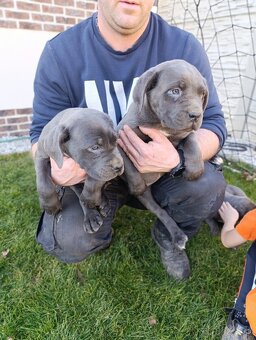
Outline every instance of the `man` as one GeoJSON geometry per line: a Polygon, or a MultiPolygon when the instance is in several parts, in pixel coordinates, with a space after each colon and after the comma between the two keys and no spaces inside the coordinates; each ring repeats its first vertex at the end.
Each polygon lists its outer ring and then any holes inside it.
{"type": "MultiPolygon", "coordinates": [[[[223,115],[214,85],[207,57],[200,43],[189,33],[169,25],[158,16],[152,13],[153,0],[122,1],[118,0],[98,0],[98,13],[56,37],[46,44],[38,65],[34,87],[35,94],[33,107],[34,113],[31,131],[32,151],[35,155],[37,146],[36,142],[44,125],[61,110],[71,107],[86,107],[98,109],[109,114],[116,125],[120,121],[130,103],[132,90],[139,76],[149,68],[167,60],[176,59],[183,59],[195,65],[207,80],[210,96],[202,127],[196,134],[204,161],[210,160],[222,146],[226,137],[226,130],[223,115]]],[[[148,145],[137,139],[133,132],[128,128],[120,134],[120,145],[132,155],[134,164],[140,172],[163,172],[167,174],[151,187],[156,200],[170,214],[189,237],[196,233],[202,220],[217,211],[222,202],[225,186],[223,176],[217,167],[210,162],[206,162],[204,175],[195,181],[187,182],[181,177],[175,177],[179,172],[180,166],[179,154],[170,142],[161,133],[149,128],[143,131],[151,137],[153,142],[148,145]]],[[[105,193],[109,200],[112,208],[111,212],[104,221],[103,226],[94,234],[85,234],[82,228],[82,212],[76,197],[66,186],[86,181],[86,173],[71,159],[66,159],[61,169],[51,160],[52,179],[58,185],[63,207],[61,214],[53,217],[43,213],[38,229],[37,240],[47,252],[66,262],[80,261],[92,253],[108,246],[112,236],[111,224],[117,209],[124,204],[140,207],[134,198],[128,195],[126,185],[119,179],[114,180],[107,188],[105,193]]],[[[164,226],[158,221],[152,231],[153,238],[160,249],[162,261],[169,275],[178,279],[188,278],[190,272],[189,261],[185,251],[179,251],[174,247],[164,226]]]]}

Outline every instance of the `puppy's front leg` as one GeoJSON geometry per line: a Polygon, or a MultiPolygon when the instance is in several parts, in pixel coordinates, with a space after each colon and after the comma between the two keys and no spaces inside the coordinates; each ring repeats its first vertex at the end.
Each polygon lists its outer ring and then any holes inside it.
{"type": "Polygon", "coordinates": [[[124,165],[124,176],[123,176],[128,184],[129,190],[132,195],[137,196],[141,194],[145,191],[147,187],[144,180],[142,176],[139,172],[135,167],[124,151],[120,148],[119,149],[119,150],[123,159],[124,165]]]}
{"type": "Polygon", "coordinates": [[[51,178],[51,174],[50,159],[48,158],[41,158],[37,155],[35,161],[36,177],[37,189],[39,196],[39,200],[41,208],[45,210],[49,214],[55,214],[61,209],[61,205],[60,201],[56,192],[56,188],[51,178]]]}
{"type": "Polygon", "coordinates": [[[188,135],[184,141],[183,146],[184,155],[185,159],[185,170],[183,174],[184,177],[188,180],[194,180],[200,177],[204,171],[204,164],[199,146],[197,142],[195,134],[193,132],[188,135]]]}
{"type": "Polygon", "coordinates": [[[102,193],[102,189],[105,184],[105,182],[94,179],[88,176],[85,181],[83,189],[79,198],[81,206],[84,212],[84,228],[86,232],[91,233],[95,232],[100,228],[103,223],[103,217],[107,216],[109,212],[109,205],[107,200],[102,193]]]}

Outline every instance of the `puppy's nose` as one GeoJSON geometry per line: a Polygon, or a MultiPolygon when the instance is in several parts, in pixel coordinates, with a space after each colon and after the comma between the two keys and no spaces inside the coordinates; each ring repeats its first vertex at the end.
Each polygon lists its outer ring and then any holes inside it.
{"type": "Polygon", "coordinates": [[[123,163],[124,162],[120,161],[117,160],[113,162],[112,167],[112,168],[115,173],[119,173],[122,172],[123,168],[123,163]]]}
{"type": "Polygon", "coordinates": [[[197,121],[200,116],[200,114],[194,112],[190,112],[189,114],[189,118],[193,121],[197,121]]]}
{"type": "Polygon", "coordinates": [[[113,169],[115,173],[121,173],[123,168],[123,166],[113,166],[113,169]]]}

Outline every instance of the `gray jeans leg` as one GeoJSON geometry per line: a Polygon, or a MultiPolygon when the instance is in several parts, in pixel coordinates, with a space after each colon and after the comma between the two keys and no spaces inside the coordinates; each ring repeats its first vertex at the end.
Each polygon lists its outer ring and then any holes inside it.
{"type": "MultiPolygon", "coordinates": [[[[192,181],[187,181],[182,177],[172,178],[167,174],[164,176],[152,186],[152,192],[156,200],[173,218],[182,230],[186,233],[188,237],[192,237],[198,230],[203,220],[214,215],[216,213],[223,201],[225,191],[226,183],[224,179],[223,174],[220,168],[212,163],[206,162],[204,174],[196,180],[192,181]]],[[[159,220],[157,224],[161,229],[165,229],[159,220]]]]}
{"type": "Polygon", "coordinates": [[[111,225],[116,212],[127,200],[128,190],[125,183],[119,179],[115,179],[107,186],[104,192],[109,201],[111,209],[109,214],[104,220],[103,224],[99,230],[92,234],[86,233],[83,228],[83,224],[84,216],[77,196],[70,188],[66,187],[62,189],[61,195],[62,210],[54,216],[43,213],[39,223],[36,236],[36,240],[43,248],[48,253],[54,256],[63,262],[69,263],[82,261],[91,254],[96,252],[109,246],[112,238],[112,230],[111,225]]]}

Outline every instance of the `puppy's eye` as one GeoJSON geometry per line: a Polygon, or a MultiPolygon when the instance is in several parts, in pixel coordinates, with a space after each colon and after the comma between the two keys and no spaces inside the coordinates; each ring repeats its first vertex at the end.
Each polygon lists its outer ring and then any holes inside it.
{"type": "Polygon", "coordinates": [[[88,149],[91,151],[96,151],[100,149],[101,147],[101,146],[97,144],[92,146],[88,149]]]}
{"type": "Polygon", "coordinates": [[[170,89],[167,93],[169,96],[174,98],[175,99],[176,99],[181,96],[182,92],[180,88],[172,88],[174,89],[170,89]]]}

